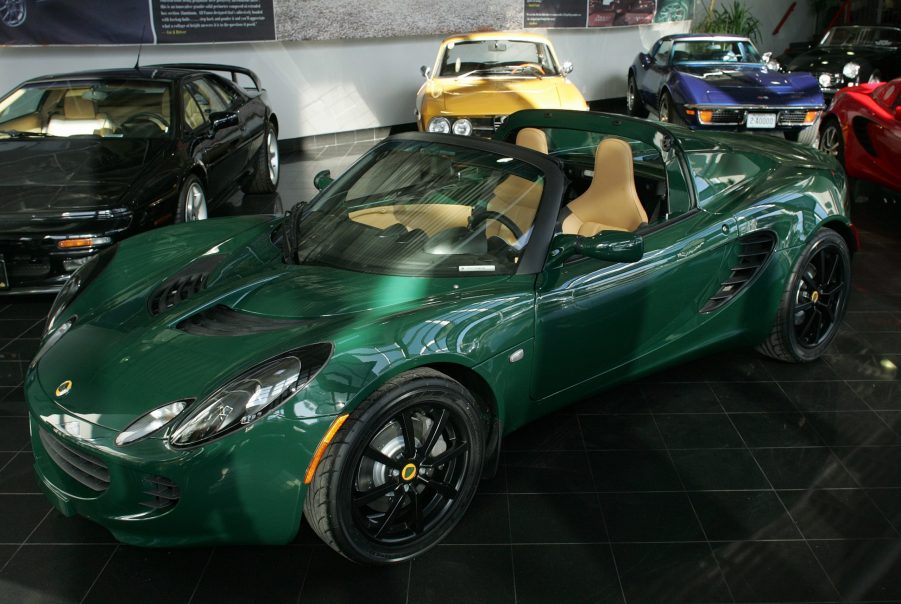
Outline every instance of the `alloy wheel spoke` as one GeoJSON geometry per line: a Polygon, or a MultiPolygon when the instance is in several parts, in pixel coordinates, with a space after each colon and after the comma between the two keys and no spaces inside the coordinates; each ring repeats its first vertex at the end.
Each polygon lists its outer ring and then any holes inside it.
{"type": "Polygon", "coordinates": [[[401,508],[404,500],[404,493],[398,486],[396,500],[383,518],[375,534],[375,538],[379,538],[384,531],[390,524],[401,508]]]}
{"type": "Polygon", "coordinates": [[[435,446],[443,430],[448,417],[448,410],[441,408],[439,416],[433,423],[431,430],[428,436],[419,456],[420,463],[425,460],[430,452],[435,446]]]}
{"type": "Polygon", "coordinates": [[[451,499],[455,498],[457,495],[457,491],[451,485],[435,479],[422,478],[421,481],[425,483],[429,487],[446,498],[451,499]]]}
{"type": "Polygon", "coordinates": [[[807,285],[810,290],[817,290],[817,285],[813,279],[804,272],[801,276],[803,282],[807,285]]]}
{"type": "Polygon", "coordinates": [[[359,496],[353,498],[352,502],[355,507],[359,507],[373,502],[383,497],[394,490],[399,488],[400,485],[398,481],[387,483],[361,493],[359,496]]]}
{"type": "Polygon", "coordinates": [[[805,313],[811,309],[814,305],[814,303],[812,302],[806,302],[796,306],[795,311],[798,312],[805,312],[805,313]]]}
{"type": "Polygon", "coordinates": [[[817,256],[817,260],[818,264],[817,269],[817,277],[821,284],[826,282],[824,278],[826,274],[826,261],[825,252],[821,251],[817,256]]]}
{"type": "Polygon", "coordinates": [[[415,434],[411,415],[407,409],[401,412],[399,420],[401,430],[404,443],[404,456],[412,459],[415,454],[415,434]]]}
{"type": "Polygon", "coordinates": [[[800,335],[802,339],[806,339],[808,333],[814,324],[819,314],[816,308],[814,307],[808,316],[807,320],[801,330],[800,335]]]}
{"type": "Polygon", "coordinates": [[[843,287],[843,283],[841,281],[831,285],[827,288],[823,288],[821,291],[821,296],[825,296],[828,297],[832,296],[841,291],[843,287]]]}
{"type": "Polygon", "coordinates": [[[413,517],[413,529],[416,534],[419,534],[423,532],[424,528],[423,507],[420,494],[414,488],[410,492],[412,500],[412,505],[410,506],[410,510],[413,517]]]}
{"type": "Polygon", "coordinates": [[[821,313],[825,315],[825,319],[827,320],[830,326],[834,321],[834,314],[832,309],[829,305],[825,304],[819,304],[818,306],[821,311],[821,313]]]}
{"type": "Polygon", "coordinates": [[[839,255],[835,254],[831,269],[829,270],[829,274],[827,279],[823,281],[823,285],[825,285],[833,282],[836,273],[841,259],[839,255]]]}
{"type": "Polygon", "coordinates": [[[392,458],[380,451],[370,445],[364,453],[364,455],[390,468],[399,470],[403,467],[401,461],[392,458]]]}
{"type": "Polygon", "coordinates": [[[423,464],[423,467],[429,468],[434,467],[438,467],[466,452],[469,448],[468,442],[462,442],[456,446],[443,452],[439,455],[431,459],[427,460],[429,464],[423,464]]]}

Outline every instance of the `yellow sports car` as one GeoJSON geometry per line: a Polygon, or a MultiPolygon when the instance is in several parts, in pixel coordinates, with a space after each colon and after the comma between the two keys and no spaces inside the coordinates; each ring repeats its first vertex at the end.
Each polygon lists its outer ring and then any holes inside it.
{"type": "Polygon", "coordinates": [[[448,37],[442,42],[433,68],[421,67],[425,81],[417,95],[415,115],[419,129],[425,131],[490,137],[509,115],[521,109],[565,109],[588,110],[587,103],[577,87],[565,77],[573,70],[570,62],[560,63],[549,40],[542,36],[529,33],[483,32],[448,37]]]}

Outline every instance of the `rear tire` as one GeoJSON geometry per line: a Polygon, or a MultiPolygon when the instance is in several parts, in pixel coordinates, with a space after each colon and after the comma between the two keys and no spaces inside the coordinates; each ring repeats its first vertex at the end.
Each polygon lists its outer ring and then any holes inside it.
{"type": "Polygon", "coordinates": [[[777,360],[796,363],[813,361],[820,357],[836,335],[846,310],[850,287],[850,253],[843,237],[829,228],[821,228],[810,240],[801,253],[791,274],[781,299],[774,324],[767,339],[757,347],[758,351],[777,360]]]}
{"type": "Polygon", "coordinates": [[[479,410],[472,396],[460,383],[432,369],[422,368],[402,374],[388,381],[357,408],[339,429],[318,466],[304,504],[304,514],[311,527],[325,543],[352,561],[373,564],[397,563],[418,556],[439,543],[459,522],[473,498],[481,474],[484,457],[484,432],[479,410]]]}
{"type": "Polygon", "coordinates": [[[274,125],[270,121],[265,131],[262,145],[254,157],[253,164],[254,171],[249,180],[242,188],[245,193],[272,193],[277,190],[280,174],[280,159],[277,138],[277,131],[274,125]]]}
{"type": "Polygon", "coordinates": [[[814,147],[818,147],[819,140],[820,118],[818,118],[812,125],[797,131],[788,131],[784,132],[785,139],[804,145],[814,147]]]}

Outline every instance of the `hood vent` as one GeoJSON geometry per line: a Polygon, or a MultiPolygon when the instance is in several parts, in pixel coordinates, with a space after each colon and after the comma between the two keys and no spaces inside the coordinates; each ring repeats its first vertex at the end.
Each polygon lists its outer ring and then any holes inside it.
{"type": "Polygon", "coordinates": [[[174,307],[205,289],[210,275],[222,260],[222,255],[201,256],[164,282],[154,290],[148,301],[148,309],[151,315],[158,315],[174,307]]]}
{"type": "Polygon", "coordinates": [[[224,305],[216,305],[192,316],[179,323],[177,328],[192,335],[201,336],[232,336],[251,335],[294,328],[309,322],[305,320],[273,318],[236,311],[224,305]]]}
{"type": "Polygon", "coordinates": [[[727,303],[760,273],[760,269],[764,266],[771,255],[776,243],[776,236],[771,231],[758,231],[738,238],[739,252],[729,276],[721,285],[717,292],[710,298],[700,312],[705,313],[714,311],[727,303]]]}

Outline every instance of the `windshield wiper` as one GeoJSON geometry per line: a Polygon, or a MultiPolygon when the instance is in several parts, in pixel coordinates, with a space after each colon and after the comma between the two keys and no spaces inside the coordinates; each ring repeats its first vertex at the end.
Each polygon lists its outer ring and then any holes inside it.
{"type": "Polygon", "coordinates": [[[43,138],[47,136],[46,134],[33,132],[15,130],[14,128],[9,130],[0,130],[0,135],[5,135],[10,138],[43,138]]]}

